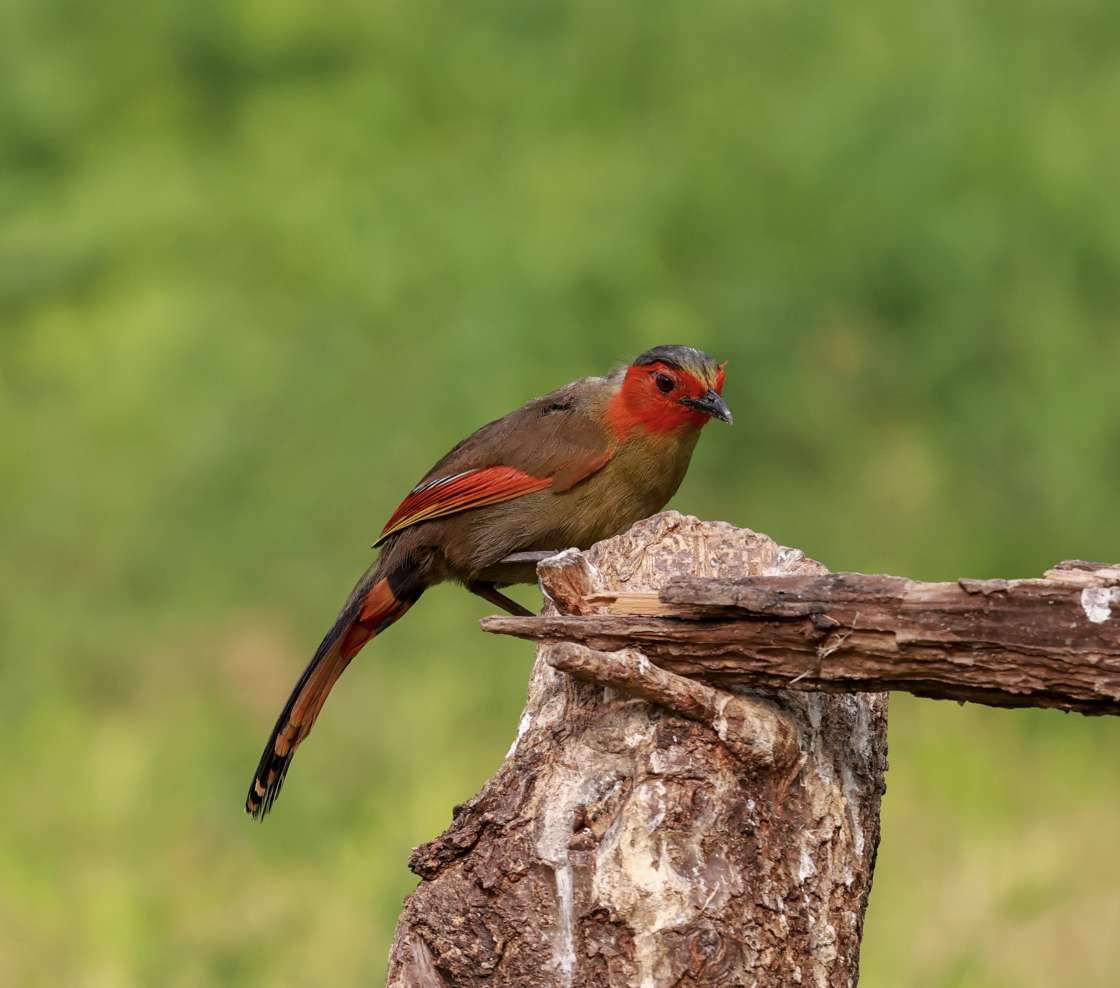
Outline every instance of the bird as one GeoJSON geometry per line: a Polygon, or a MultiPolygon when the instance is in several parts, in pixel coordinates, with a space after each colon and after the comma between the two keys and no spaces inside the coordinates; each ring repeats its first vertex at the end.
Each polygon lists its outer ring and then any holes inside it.
{"type": "Polygon", "coordinates": [[[428,588],[450,580],[512,614],[532,613],[500,592],[502,586],[535,582],[535,561],[569,547],[586,548],[661,510],[679,488],[703,427],[713,418],[730,424],[733,416],[722,396],[726,364],[689,345],[659,345],[601,377],[584,377],[483,426],[456,445],[426,473],[390,516],[373,547],[382,551],[361,577],[288,697],[269,737],[247,793],[245,809],[254,818],[263,820],[278,796],[297,748],[305,741],[340,675],[363,647],[406,614],[428,588]]]}

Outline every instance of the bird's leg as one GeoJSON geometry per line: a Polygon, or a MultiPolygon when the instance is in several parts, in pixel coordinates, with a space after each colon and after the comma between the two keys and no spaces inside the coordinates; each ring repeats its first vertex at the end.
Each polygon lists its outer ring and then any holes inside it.
{"type": "Polygon", "coordinates": [[[533,612],[524,607],[505,595],[498,591],[494,584],[480,581],[473,581],[466,584],[466,588],[472,593],[499,607],[514,616],[529,617],[534,616],[533,612]]]}
{"type": "Polygon", "coordinates": [[[508,586],[514,584],[537,584],[537,563],[556,554],[560,550],[541,550],[512,553],[475,574],[478,582],[498,586],[508,586]]]}
{"type": "Polygon", "coordinates": [[[529,551],[513,553],[499,561],[498,565],[521,565],[530,564],[534,566],[543,560],[556,555],[559,550],[544,550],[542,551],[529,551]]]}

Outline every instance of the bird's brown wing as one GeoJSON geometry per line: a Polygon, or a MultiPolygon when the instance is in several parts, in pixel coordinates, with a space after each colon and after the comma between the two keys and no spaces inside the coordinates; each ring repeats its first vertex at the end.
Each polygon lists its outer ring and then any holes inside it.
{"type": "Polygon", "coordinates": [[[612,386],[607,379],[589,377],[536,400],[474,432],[443,457],[401,503],[386,524],[376,544],[411,525],[480,507],[495,504],[547,489],[566,491],[605,466],[615,452],[602,416],[612,386]]]}

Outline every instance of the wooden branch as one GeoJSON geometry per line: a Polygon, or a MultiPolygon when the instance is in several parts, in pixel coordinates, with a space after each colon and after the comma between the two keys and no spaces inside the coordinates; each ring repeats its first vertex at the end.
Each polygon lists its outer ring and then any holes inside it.
{"type": "Polygon", "coordinates": [[[718,685],[743,684],[835,693],[902,690],[919,696],[1009,707],[1046,707],[1091,714],[1120,714],[1120,566],[1076,561],[1059,564],[1039,580],[960,580],[954,583],[923,583],[896,577],[852,573],[670,581],[660,592],[605,592],[591,587],[577,600],[571,590],[582,578],[565,567],[581,565],[575,553],[550,560],[550,581],[567,587],[565,614],[531,618],[487,617],[482,624],[487,631],[549,642],[572,641],[604,653],[635,648],[668,672],[703,678],[718,685]]]}

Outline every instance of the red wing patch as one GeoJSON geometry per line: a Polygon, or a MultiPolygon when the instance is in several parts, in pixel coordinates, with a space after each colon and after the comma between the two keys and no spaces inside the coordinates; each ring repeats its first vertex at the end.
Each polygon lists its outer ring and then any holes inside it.
{"type": "Polygon", "coordinates": [[[430,481],[415,488],[396,510],[385,526],[375,545],[379,545],[389,536],[418,523],[476,508],[503,502],[548,488],[552,485],[552,479],[535,477],[509,466],[496,466],[488,468],[468,471],[430,481]]]}

